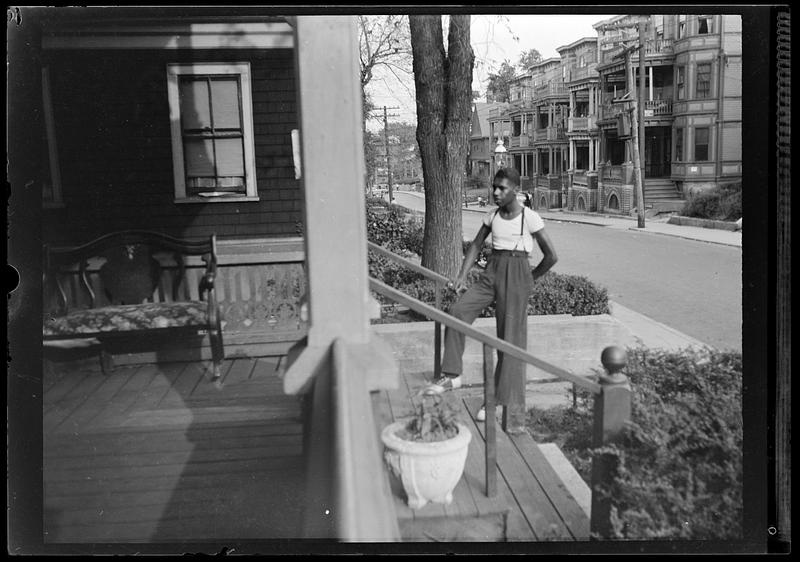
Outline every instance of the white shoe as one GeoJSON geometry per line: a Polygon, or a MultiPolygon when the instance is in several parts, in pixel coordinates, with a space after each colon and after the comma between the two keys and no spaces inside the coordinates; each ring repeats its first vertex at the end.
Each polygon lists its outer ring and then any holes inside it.
{"type": "Polygon", "coordinates": [[[446,391],[458,389],[462,386],[461,376],[453,377],[449,377],[443,375],[428,385],[424,392],[426,394],[441,394],[446,391]]]}
{"type": "Polygon", "coordinates": [[[485,421],[486,417],[486,415],[485,406],[482,406],[479,410],[476,415],[476,420],[479,421],[485,421]]]}

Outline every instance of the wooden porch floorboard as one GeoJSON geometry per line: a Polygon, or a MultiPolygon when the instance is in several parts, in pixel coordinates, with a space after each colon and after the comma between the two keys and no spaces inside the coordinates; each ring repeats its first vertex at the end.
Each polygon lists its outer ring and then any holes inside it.
{"type": "Polygon", "coordinates": [[[97,362],[72,362],[48,368],[45,373],[43,407],[44,530],[46,543],[170,543],[297,538],[301,536],[304,477],[300,412],[298,399],[284,395],[275,368],[278,359],[236,359],[227,360],[224,384],[219,388],[211,382],[207,364],[198,362],[119,366],[108,376],[101,373],[97,362]]]}
{"type": "MultiPolygon", "coordinates": [[[[482,400],[482,389],[460,389],[453,392],[463,420],[474,434],[469,448],[464,474],[455,489],[453,503],[448,506],[429,503],[419,510],[411,510],[406,504],[406,496],[398,479],[387,469],[403,540],[418,541],[432,540],[507,541],[588,540],[589,520],[540,451],[530,435],[509,436],[500,429],[498,420],[497,443],[498,482],[496,495],[490,499],[485,492],[485,460],[484,423],[474,419],[482,400]]],[[[407,369],[402,374],[399,389],[372,393],[378,434],[388,423],[412,415],[418,393],[427,383],[428,373],[407,369]]]]}

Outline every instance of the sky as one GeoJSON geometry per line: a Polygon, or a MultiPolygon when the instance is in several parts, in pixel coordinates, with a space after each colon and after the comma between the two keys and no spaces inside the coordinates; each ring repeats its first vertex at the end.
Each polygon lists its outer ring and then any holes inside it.
{"type": "MultiPolygon", "coordinates": [[[[557,48],[571,43],[584,37],[597,37],[593,25],[610,17],[614,14],[526,15],[477,14],[471,16],[471,41],[475,58],[472,89],[484,93],[487,75],[497,70],[506,58],[515,66],[521,53],[533,48],[537,49],[544,58],[558,57],[557,48]]],[[[387,111],[391,116],[390,121],[404,121],[413,123],[416,118],[413,77],[400,81],[390,73],[376,70],[375,77],[367,88],[376,106],[395,108],[387,111]]],[[[371,131],[382,128],[382,113],[379,119],[374,119],[367,125],[371,131]]]]}

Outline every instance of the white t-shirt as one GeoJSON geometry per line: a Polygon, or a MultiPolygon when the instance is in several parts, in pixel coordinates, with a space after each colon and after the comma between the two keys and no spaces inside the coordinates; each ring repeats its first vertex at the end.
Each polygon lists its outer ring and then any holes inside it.
{"type": "Polygon", "coordinates": [[[483,224],[491,228],[492,242],[492,248],[498,250],[524,250],[530,254],[535,246],[532,234],[544,228],[544,223],[539,214],[527,207],[523,207],[523,211],[511,219],[504,219],[497,210],[490,211],[483,218],[483,224]]]}

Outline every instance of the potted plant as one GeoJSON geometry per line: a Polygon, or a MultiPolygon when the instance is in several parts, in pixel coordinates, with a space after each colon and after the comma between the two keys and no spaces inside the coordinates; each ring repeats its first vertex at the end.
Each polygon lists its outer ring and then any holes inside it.
{"type": "Polygon", "coordinates": [[[381,436],[386,449],[384,457],[395,475],[401,480],[408,499],[408,506],[412,509],[420,509],[430,501],[448,504],[452,502],[452,493],[463,472],[469,445],[472,436],[467,426],[457,420],[457,410],[439,395],[422,395],[420,405],[411,419],[399,420],[385,427],[381,436]]]}

